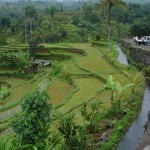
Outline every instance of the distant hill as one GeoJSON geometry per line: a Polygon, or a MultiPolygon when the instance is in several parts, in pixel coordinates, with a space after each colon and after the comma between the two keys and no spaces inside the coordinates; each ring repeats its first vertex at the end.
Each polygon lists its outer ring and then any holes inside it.
{"type": "MultiPolygon", "coordinates": [[[[75,2],[78,3],[78,2],[81,3],[88,2],[93,3],[97,2],[96,3],[100,1],[98,0],[30,0],[33,1],[45,1],[50,2],[50,3],[55,1],[60,2],[67,4],[67,3],[70,4],[75,2]]],[[[150,2],[150,0],[122,0],[126,2],[135,3],[144,4],[150,2]]],[[[20,0],[0,0],[0,3],[11,2],[15,2],[20,0]]],[[[24,1],[29,1],[27,0],[21,0],[24,1]]]]}
{"type": "MultiPolygon", "coordinates": [[[[70,2],[71,3],[76,1],[77,2],[81,2],[79,3],[84,2],[90,2],[91,3],[96,2],[96,3],[100,1],[98,0],[57,0],[55,1],[66,2],[70,2]]],[[[137,3],[144,4],[150,2],[150,0],[124,0],[122,1],[133,3],[137,3]]]]}
{"type": "Polygon", "coordinates": [[[142,4],[150,2],[150,0],[125,0],[123,1],[134,3],[138,3],[142,4]]]}

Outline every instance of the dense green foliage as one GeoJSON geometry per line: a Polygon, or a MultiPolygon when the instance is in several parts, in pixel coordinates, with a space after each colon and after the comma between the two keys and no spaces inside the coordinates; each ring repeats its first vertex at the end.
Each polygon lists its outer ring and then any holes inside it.
{"type": "MultiPolygon", "coordinates": [[[[1,34],[0,43],[4,45],[7,42],[24,42],[31,41],[32,38],[37,38],[35,39],[42,43],[45,42],[57,42],[61,41],[80,42],[84,42],[93,39],[93,40],[107,37],[107,17],[106,15],[107,9],[104,13],[103,9],[97,10],[95,6],[88,4],[84,4],[84,6],[79,10],[71,12],[66,10],[62,12],[62,7],[56,6],[51,5],[53,4],[48,4],[43,2],[41,5],[33,2],[31,6],[25,6],[29,3],[22,3],[22,7],[17,7],[21,5],[19,3],[15,4],[11,4],[5,5],[5,7],[1,6],[0,13],[2,14],[0,17],[0,32],[1,34]]],[[[150,31],[148,27],[149,23],[149,9],[150,11],[149,5],[143,4],[144,5],[134,4],[130,4],[127,12],[115,7],[112,10],[112,20],[111,27],[112,25],[111,37],[116,40],[118,40],[122,37],[125,37],[131,35],[136,35],[140,36],[144,35],[148,35],[150,31]]]]}
{"type": "MultiPolygon", "coordinates": [[[[39,121],[39,117],[44,119],[48,112],[45,108],[49,104],[40,102],[47,99],[45,94],[41,93],[37,90],[26,96],[22,99],[20,99],[14,103],[13,99],[9,100],[7,105],[7,98],[4,103],[5,107],[1,108],[2,114],[16,108],[24,99],[22,106],[22,113],[15,118],[12,124],[17,135],[14,137],[6,139],[4,138],[0,140],[0,145],[3,145],[2,150],[5,150],[6,145],[10,144],[12,149],[20,148],[29,149],[40,149],[41,147],[47,149],[65,149],[79,149],[83,150],[91,147],[94,149],[109,147],[116,147],[120,139],[123,135],[129,125],[131,120],[137,115],[134,112],[133,107],[139,110],[141,102],[138,97],[133,95],[133,97],[128,94],[125,95],[123,91],[126,83],[130,83],[133,81],[129,78],[122,86],[122,83],[115,82],[111,76],[109,77],[111,71],[123,80],[128,76],[119,71],[130,69],[120,64],[116,61],[117,53],[112,45],[112,51],[108,52],[106,49],[106,42],[93,42],[93,46],[97,44],[102,47],[100,49],[92,48],[90,43],[81,43],[64,45],[64,43],[58,47],[54,47],[54,43],[50,48],[50,50],[54,50],[50,54],[51,56],[55,54],[63,57],[67,54],[71,58],[62,58],[62,60],[57,59],[52,64],[52,68],[43,68],[40,72],[35,75],[33,79],[23,83],[23,85],[17,84],[16,91],[11,91],[18,96],[17,90],[23,93],[31,91],[31,87],[35,88],[38,84],[40,88],[48,90],[49,94],[53,95],[54,108],[59,112],[59,116],[55,117],[55,113],[52,113],[51,126],[42,125],[39,121]],[[108,143],[102,144],[98,139],[108,130],[115,130],[107,139],[108,143]],[[69,91],[65,92],[61,101],[61,96],[68,83],[69,85],[69,91]],[[105,77],[98,73],[104,68],[105,77]],[[112,92],[113,94],[113,104],[112,107],[110,101],[112,98],[112,92]],[[53,82],[47,89],[49,80],[53,82]],[[113,61],[114,67],[107,62],[113,61]],[[96,65],[91,63],[91,61],[96,62],[96,65]],[[42,117],[43,109],[45,115],[42,117]],[[71,115],[73,111],[75,115],[71,115]],[[120,123],[124,120],[123,124],[120,123]],[[37,133],[38,130],[42,131],[37,133]],[[55,83],[57,80],[58,84],[55,83]],[[108,74],[106,71],[107,68],[108,74]]],[[[1,127],[2,133],[7,127],[4,123],[8,124],[8,119],[3,119],[1,127]]],[[[49,59],[49,49],[45,49],[39,54],[43,54],[46,59],[46,53],[49,59]]],[[[133,94],[137,93],[139,87],[134,90],[133,94]]],[[[46,47],[51,46],[47,44],[46,47]]]]}
{"type": "Polygon", "coordinates": [[[0,39],[0,46],[6,45],[7,43],[6,38],[1,36],[0,39]]]}
{"type": "Polygon", "coordinates": [[[50,112],[51,108],[50,104],[47,103],[47,100],[49,100],[47,93],[43,92],[42,92],[38,89],[32,93],[24,98],[22,105],[22,114],[19,115],[15,117],[11,124],[12,124],[13,129],[22,139],[23,144],[31,144],[35,145],[39,148],[44,146],[47,138],[48,138],[49,134],[50,116],[50,112]]]}
{"type": "Polygon", "coordinates": [[[144,4],[149,2],[149,0],[141,0],[143,1],[139,0],[124,0],[124,1],[133,3],[137,3],[144,4]]]}
{"type": "Polygon", "coordinates": [[[74,115],[70,114],[69,116],[62,116],[61,114],[57,114],[57,119],[59,120],[58,123],[58,130],[62,136],[63,136],[65,141],[62,147],[63,147],[64,150],[67,149],[71,150],[72,149],[80,149],[78,150],[82,149],[82,150],[86,149],[85,137],[83,136],[85,136],[83,132],[83,128],[79,126],[75,123],[75,119],[74,115]]]}
{"type": "Polygon", "coordinates": [[[0,100],[4,100],[10,93],[9,89],[5,86],[3,84],[0,89],[0,100]]]}
{"type": "Polygon", "coordinates": [[[113,15],[114,13],[114,18],[118,20],[119,22],[131,24],[131,28],[130,29],[131,35],[135,36],[136,35],[140,37],[145,35],[149,35],[150,33],[149,25],[150,23],[150,5],[148,4],[138,5],[140,4],[129,4],[129,9],[126,13],[122,11],[118,10],[116,11],[114,8],[113,15]]]}
{"type": "Polygon", "coordinates": [[[27,73],[29,72],[30,64],[31,63],[30,60],[31,59],[29,53],[25,53],[21,51],[16,52],[15,53],[13,52],[9,53],[11,52],[3,53],[1,55],[1,61],[0,59],[1,65],[0,64],[1,68],[17,68],[18,70],[18,72],[23,73],[27,73]]]}
{"type": "Polygon", "coordinates": [[[0,71],[1,79],[9,82],[12,86],[10,90],[3,85],[0,89],[0,119],[0,133],[4,138],[0,139],[0,149],[5,150],[14,150],[19,149],[30,150],[51,150],[55,149],[60,150],[82,150],[91,149],[112,150],[116,149],[118,143],[126,131],[130,124],[136,117],[139,110],[140,110],[143,84],[143,77],[142,72],[136,74],[137,70],[130,66],[127,67],[119,63],[116,59],[118,54],[114,46],[114,42],[110,42],[111,51],[108,51],[106,40],[108,36],[108,24],[111,29],[109,33],[109,39],[119,42],[124,38],[128,38],[134,35],[140,36],[149,34],[149,21],[150,5],[128,4],[128,9],[125,11],[117,7],[116,1],[106,0],[103,1],[106,5],[97,9],[97,5],[89,2],[85,3],[81,1],[75,3],[69,9],[63,5],[49,3],[46,1],[31,1],[21,0],[15,3],[0,4],[0,71]],[[30,77],[31,72],[33,78],[29,80],[22,80],[23,77],[30,77]],[[36,63],[43,61],[38,68],[36,63]],[[50,95],[53,105],[49,104],[50,95]],[[23,94],[30,93],[22,98],[23,94]],[[45,65],[47,62],[53,65],[45,65]],[[10,135],[8,138],[4,135],[10,135]],[[15,113],[19,114],[14,117],[15,113]],[[35,72],[34,68],[38,69],[35,72]],[[37,85],[40,88],[36,89],[37,85]],[[10,134],[7,133],[11,130],[10,134]]]}

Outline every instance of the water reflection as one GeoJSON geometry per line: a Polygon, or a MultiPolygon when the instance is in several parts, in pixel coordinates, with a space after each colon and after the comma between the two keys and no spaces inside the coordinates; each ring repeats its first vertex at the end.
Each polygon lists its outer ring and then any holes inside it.
{"type": "MultiPolygon", "coordinates": [[[[143,136],[144,130],[143,125],[144,127],[144,125],[147,120],[147,116],[148,112],[150,109],[150,81],[146,81],[146,87],[144,93],[144,97],[141,111],[138,117],[134,122],[131,127],[130,127],[128,131],[121,142],[119,144],[118,150],[134,150],[135,148],[138,144],[143,136]]],[[[120,48],[118,47],[120,46],[116,46],[117,51],[119,52],[118,61],[123,64],[128,65],[126,54],[122,52],[120,48]]]]}
{"type": "Polygon", "coordinates": [[[125,53],[122,51],[118,45],[115,45],[116,48],[119,54],[117,59],[119,63],[120,62],[121,64],[128,65],[127,57],[125,53]]]}

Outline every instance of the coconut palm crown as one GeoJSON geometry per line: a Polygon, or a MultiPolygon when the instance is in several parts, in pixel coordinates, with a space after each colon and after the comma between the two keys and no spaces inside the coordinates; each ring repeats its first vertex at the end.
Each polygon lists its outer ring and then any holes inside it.
{"type": "Polygon", "coordinates": [[[107,16],[108,20],[107,18],[108,24],[108,47],[110,50],[110,42],[111,28],[110,30],[111,26],[111,19],[112,11],[112,7],[117,7],[122,9],[127,10],[127,8],[128,8],[126,3],[121,0],[100,0],[99,3],[98,5],[97,3],[98,8],[103,8],[104,10],[104,8],[108,9],[108,18],[107,16]]]}

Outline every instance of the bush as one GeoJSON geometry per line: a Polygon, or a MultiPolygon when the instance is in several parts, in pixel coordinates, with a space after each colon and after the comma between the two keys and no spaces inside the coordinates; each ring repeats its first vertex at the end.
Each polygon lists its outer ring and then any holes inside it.
{"type": "Polygon", "coordinates": [[[10,93],[9,89],[6,87],[2,85],[1,89],[0,90],[0,100],[2,100],[6,98],[10,93]]]}
{"type": "Polygon", "coordinates": [[[70,42],[81,42],[82,40],[81,36],[77,33],[71,33],[67,35],[66,40],[70,42]]]}
{"type": "Polygon", "coordinates": [[[28,73],[29,72],[30,64],[30,55],[27,53],[25,53],[21,51],[17,52],[19,53],[14,53],[13,55],[14,59],[13,60],[17,66],[18,67],[18,71],[24,73],[28,73]]]}
{"type": "Polygon", "coordinates": [[[59,121],[58,126],[58,130],[62,135],[64,138],[65,145],[64,143],[63,148],[65,150],[67,149],[70,150],[72,149],[77,150],[75,149],[80,150],[85,150],[86,148],[84,136],[84,132],[83,128],[75,124],[74,120],[74,115],[70,114],[71,115],[63,116],[62,114],[58,113],[57,115],[56,113],[56,117],[60,120],[57,121],[59,121]]]}
{"type": "MultiPolygon", "coordinates": [[[[54,31],[50,33],[51,34],[46,37],[46,42],[56,43],[60,41],[61,39],[61,35],[62,37],[61,33],[60,33],[56,31],[57,32],[54,31]]],[[[63,36],[64,36],[64,35],[63,34],[63,36]]]]}
{"type": "Polygon", "coordinates": [[[30,57],[29,53],[25,53],[21,51],[14,53],[13,52],[9,53],[11,52],[3,53],[1,56],[1,58],[0,63],[1,61],[0,67],[5,68],[10,67],[11,69],[17,67],[18,71],[22,73],[29,73],[30,67],[30,57]]]}
{"type": "Polygon", "coordinates": [[[0,46],[6,45],[7,43],[6,38],[4,37],[0,37],[0,46]]]}
{"type": "Polygon", "coordinates": [[[37,146],[35,147],[42,148],[44,145],[45,139],[47,139],[49,135],[49,131],[50,123],[51,120],[50,115],[51,105],[46,101],[49,100],[49,97],[47,93],[39,90],[40,89],[36,89],[35,91],[28,95],[24,97],[22,105],[22,114],[16,116],[13,120],[11,124],[11,125],[13,128],[13,129],[18,135],[22,137],[22,140],[23,144],[32,144],[37,146]]]}
{"type": "Polygon", "coordinates": [[[53,62],[52,66],[52,70],[51,75],[54,76],[55,76],[61,73],[62,71],[62,65],[59,65],[56,61],[54,62],[53,62]]]}

